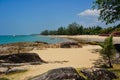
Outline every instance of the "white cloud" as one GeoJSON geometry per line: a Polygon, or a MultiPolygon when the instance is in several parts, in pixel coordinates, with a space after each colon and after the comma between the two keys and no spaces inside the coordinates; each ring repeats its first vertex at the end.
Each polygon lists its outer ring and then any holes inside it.
{"type": "Polygon", "coordinates": [[[93,9],[88,9],[78,14],[80,16],[99,16],[100,11],[96,9],[92,10],[93,9]]]}

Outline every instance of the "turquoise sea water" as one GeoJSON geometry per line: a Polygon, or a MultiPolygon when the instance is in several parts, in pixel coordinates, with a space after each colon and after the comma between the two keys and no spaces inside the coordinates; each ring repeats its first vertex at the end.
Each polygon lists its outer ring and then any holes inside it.
{"type": "Polygon", "coordinates": [[[53,38],[49,36],[45,36],[35,35],[21,35],[23,36],[17,35],[19,36],[0,36],[0,44],[4,44],[18,42],[33,42],[38,41],[50,43],[56,43],[63,42],[70,41],[70,40],[62,38],[53,38]]]}

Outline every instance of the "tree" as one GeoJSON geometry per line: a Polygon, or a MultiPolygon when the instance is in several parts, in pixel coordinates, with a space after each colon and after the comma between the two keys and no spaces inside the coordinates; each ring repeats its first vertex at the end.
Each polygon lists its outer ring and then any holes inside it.
{"type": "Polygon", "coordinates": [[[83,26],[82,25],[78,27],[78,34],[81,35],[83,34],[83,26]]]}
{"type": "Polygon", "coordinates": [[[49,35],[57,35],[57,31],[55,30],[51,30],[50,32],[49,30],[49,35]]]}
{"type": "Polygon", "coordinates": [[[110,67],[112,68],[113,66],[111,60],[115,54],[115,49],[113,43],[113,36],[111,34],[109,37],[105,39],[104,44],[100,44],[100,45],[102,48],[100,52],[100,53],[103,57],[105,60],[107,57],[109,66],[110,67]]]}
{"type": "Polygon", "coordinates": [[[45,30],[41,32],[41,35],[49,35],[49,31],[47,30],[45,30]]]}
{"type": "Polygon", "coordinates": [[[68,25],[68,34],[71,35],[77,35],[78,34],[78,30],[79,24],[78,24],[74,22],[74,23],[68,25]]]}
{"type": "Polygon", "coordinates": [[[59,29],[58,27],[57,34],[60,35],[65,35],[66,33],[65,32],[65,28],[64,27],[60,27],[59,29]]]}
{"type": "Polygon", "coordinates": [[[98,9],[99,11],[100,9],[100,15],[99,19],[106,22],[106,24],[113,23],[120,20],[120,0],[97,0],[94,2],[94,6],[93,7],[98,9]]]}

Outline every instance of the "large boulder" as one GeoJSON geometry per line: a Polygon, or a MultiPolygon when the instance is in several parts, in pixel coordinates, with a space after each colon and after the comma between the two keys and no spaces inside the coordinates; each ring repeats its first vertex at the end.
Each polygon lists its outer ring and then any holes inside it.
{"type": "Polygon", "coordinates": [[[4,55],[0,55],[0,60],[4,60],[4,62],[9,63],[22,63],[35,62],[40,62],[40,63],[44,62],[39,56],[38,54],[34,53],[21,53],[17,54],[12,54],[4,55]]]}
{"type": "Polygon", "coordinates": [[[116,74],[106,69],[98,68],[84,68],[86,69],[82,69],[81,71],[88,79],[89,80],[111,80],[119,78],[118,77],[116,74]]]}
{"type": "Polygon", "coordinates": [[[39,75],[29,80],[86,80],[81,76],[79,76],[79,75],[74,68],[70,67],[64,67],[66,68],[62,68],[54,69],[42,74],[43,75],[39,75]]]}
{"type": "Polygon", "coordinates": [[[114,44],[116,50],[120,53],[120,44],[114,44]]]}

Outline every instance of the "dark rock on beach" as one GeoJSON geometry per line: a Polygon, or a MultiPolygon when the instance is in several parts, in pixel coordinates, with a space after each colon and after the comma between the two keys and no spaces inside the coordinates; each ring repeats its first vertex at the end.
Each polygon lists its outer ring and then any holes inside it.
{"type": "Polygon", "coordinates": [[[40,58],[38,54],[34,53],[21,53],[17,54],[12,54],[4,55],[0,55],[0,60],[2,60],[7,63],[24,63],[37,62],[43,63],[44,61],[40,58]]]}
{"type": "Polygon", "coordinates": [[[39,43],[45,44],[49,44],[47,42],[35,41],[35,43],[41,44],[39,43]]]}
{"type": "Polygon", "coordinates": [[[75,71],[77,70],[71,67],[66,67],[62,68],[54,69],[40,75],[34,77],[28,80],[111,80],[119,78],[118,77],[116,74],[106,69],[98,68],[85,68],[81,70],[77,71],[75,71]]]}
{"type": "Polygon", "coordinates": [[[65,43],[60,43],[60,48],[81,48],[82,47],[80,43],[76,42],[63,42],[65,43]]]}
{"type": "Polygon", "coordinates": [[[116,50],[120,53],[120,44],[114,44],[116,50]]]}
{"type": "Polygon", "coordinates": [[[29,80],[86,80],[81,76],[79,76],[79,75],[75,69],[71,67],[64,67],[66,68],[62,68],[54,69],[42,74],[43,75],[39,75],[29,80]]]}
{"type": "Polygon", "coordinates": [[[106,69],[98,68],[87,68],[89,69],[85,68],[87,69],[82,69],[81,71],[88,79],[89,80],[111,80],[119,78],[118,77],[116,74],[106,69]]]}

